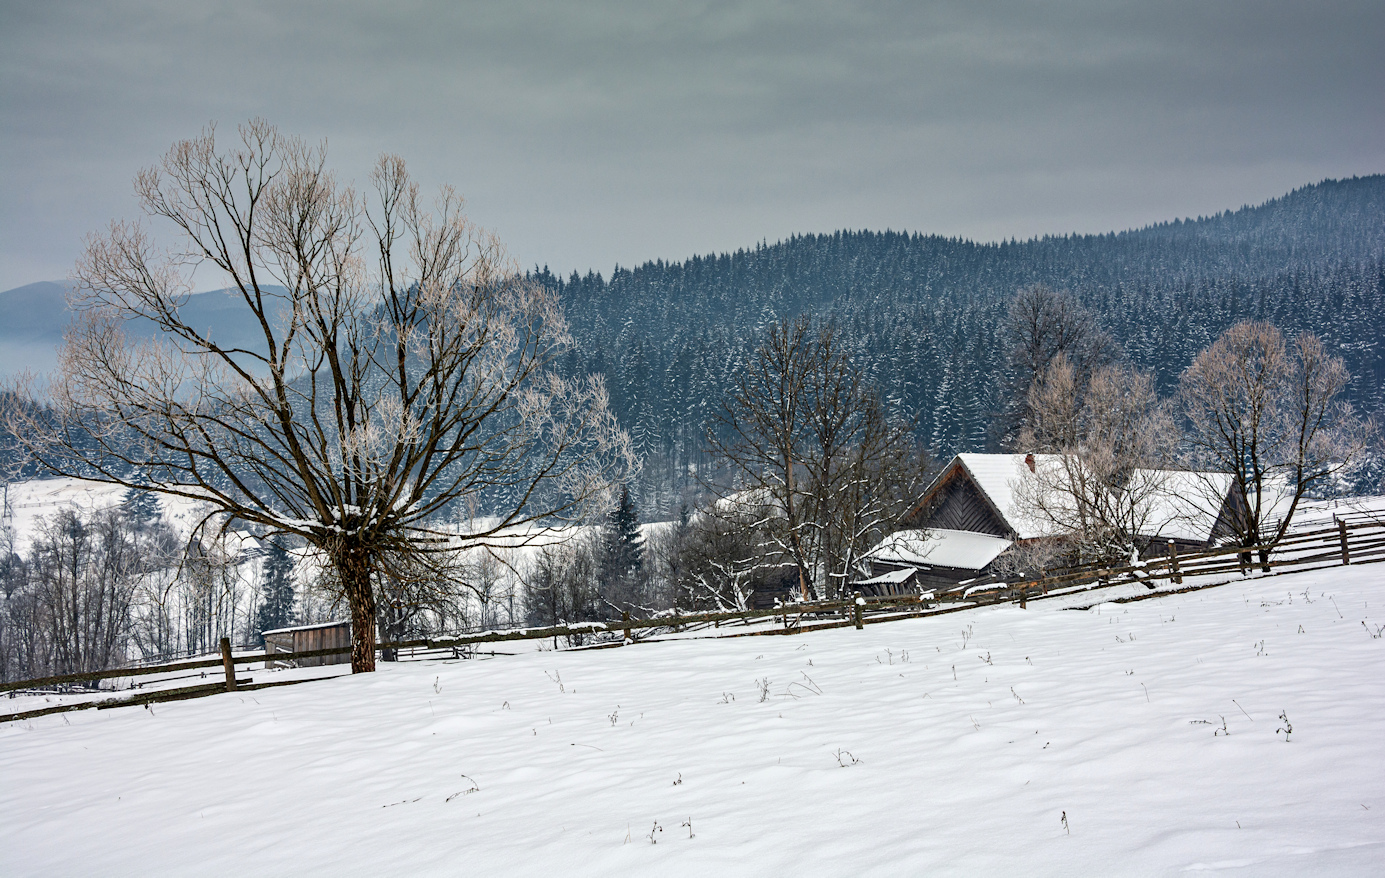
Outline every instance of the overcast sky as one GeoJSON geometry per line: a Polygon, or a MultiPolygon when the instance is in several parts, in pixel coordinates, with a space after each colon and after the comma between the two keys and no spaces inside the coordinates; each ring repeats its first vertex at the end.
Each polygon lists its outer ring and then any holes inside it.
{"type": "Polygon", "coordinates": [[[771,2],[388,2],[0,2],[0,289],[67,276],[85,234],[135,213],[133,174],[212,120],[226,136],[247,117],[263,116],[287,132],[328,142],[332,162],[346,177],[361,180],[379,151],[403,154],[421,183],[454,185],[466,196],[472,219],[496,231],[523,265],[545,264],[564,273],[733,249],[798,233],[890,228],[984,239],[1124,228],[1257,203],[1321,178],[1385,172],[1385,2],[1315,2],[771,2]]]}

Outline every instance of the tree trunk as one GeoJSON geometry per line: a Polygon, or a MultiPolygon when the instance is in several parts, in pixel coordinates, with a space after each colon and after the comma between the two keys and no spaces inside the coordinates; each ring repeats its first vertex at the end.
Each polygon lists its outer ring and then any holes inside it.
{"type": "Polygon", "coordinates": [[[353,673],[373,672],[375,668],[375,639],[376,605],[371,578],[372,559],[370,550],[358,545],[345,544],[335,547],[331,557],[350,607],[352,630],[351,664],[353,673]]]}

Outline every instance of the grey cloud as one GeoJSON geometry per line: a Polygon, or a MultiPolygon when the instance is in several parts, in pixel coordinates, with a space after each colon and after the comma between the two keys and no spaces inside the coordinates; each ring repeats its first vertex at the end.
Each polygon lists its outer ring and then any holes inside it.
{"type": "Polygon", "coordinates": [[[129,181],[135,171],[213,118],[226,130],[256,114],[310,139],[327,138],[343,172],[360,176],[378,151],[402,153],[425,183],[451,182],[467,195],[475,219],[496,229],[522,261],[582,270],[741,246],[797,232],[890,227],[989,238],[1120,227],[1262,200],[1321,177],[1385,171],[1385,106],[1377,96],[1385,71],[1385,10],[1377,3],[652,3],[148,3],[7,5],[0,37],[0,152],[7,170],[0,193],[0,289],[60,275],[74,259],[82,234],[133,210],[129,181]]]}

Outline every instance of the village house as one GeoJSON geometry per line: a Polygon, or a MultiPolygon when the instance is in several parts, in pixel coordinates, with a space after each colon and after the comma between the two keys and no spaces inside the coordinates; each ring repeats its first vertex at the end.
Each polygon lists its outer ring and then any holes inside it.
{"type": "MultiPolygon", "coordinates": [[[[1072,534],[1056,517],[1038,513],[1032,501],[1033,492],[1046,490],[1037,475],[1065,463],[1060,455],[963,453],[955,456],[928,488],[907,521],[910,526],[887,537],[869,553],[872,577],[855,584],[868,592],[884,594],[944,588],[990,574],[1007,551],[1046,542],[1060,542],[1072,534]]],[[[1234,534],[1233,521],[1243,507],[1230,474],[1138,469],[1130,478],[1148,486],[1135,509],[1138,550],[1146,557],[1167,553],[1170,541],[1182,552],[1215,545],[1234,534]]],[[[1050,508],[1062,505],[1062,498],[1051,499],[1050,508]]]]}

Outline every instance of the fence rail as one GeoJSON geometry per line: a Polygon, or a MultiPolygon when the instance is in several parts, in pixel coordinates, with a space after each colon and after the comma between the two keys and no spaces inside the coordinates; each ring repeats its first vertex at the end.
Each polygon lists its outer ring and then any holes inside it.
{"type": "MultiPolygon", "coordinates": [[[[1185,578],[1319,565],[1330,566],[1385,561],[1385,522],[1340,518],[1334,527],[1292,533],[1273,546],[1231,546],[1180,555],[1170,542],[1170,554],[1133,565],[1118,566],[1094,564],[1068,569],[1059,574],[1021,582],[969,581],[939,594],[942,604],[929,594],[864,597],[793,603],[769,609],[683,613],[647,618],[515,629],[444,638],[429,638],[377,643],[376,650],[456,651],[480,644],[619,634],[621,639],[596,643],[592,646],[616,646],[634,641],[635,631],[687,629],[775,617],[782,620],[779,626],[729,636],[780,634],[877,623],[908,617],[955,612],[987,604],[1044,599],[1120,582],[1141,582],[1152,587],[1161,579],[1180,585],[1185,578]]],[[[144,665],[93,672],[81,672],[0,683],[0,692],[222,667],[226,682],[145,692],[130,697],[83,702],[0,715],[0,722],[71,710],[110,707],[198,697],[224,691],[250,690],[311,680],[293,680],[258,684],[234,677],[236,666],[279,663],[351,653],[349,646],[286,653],[272,650],[235,655],[224,638],[221,656],[159,665],[144,665]]]]}

